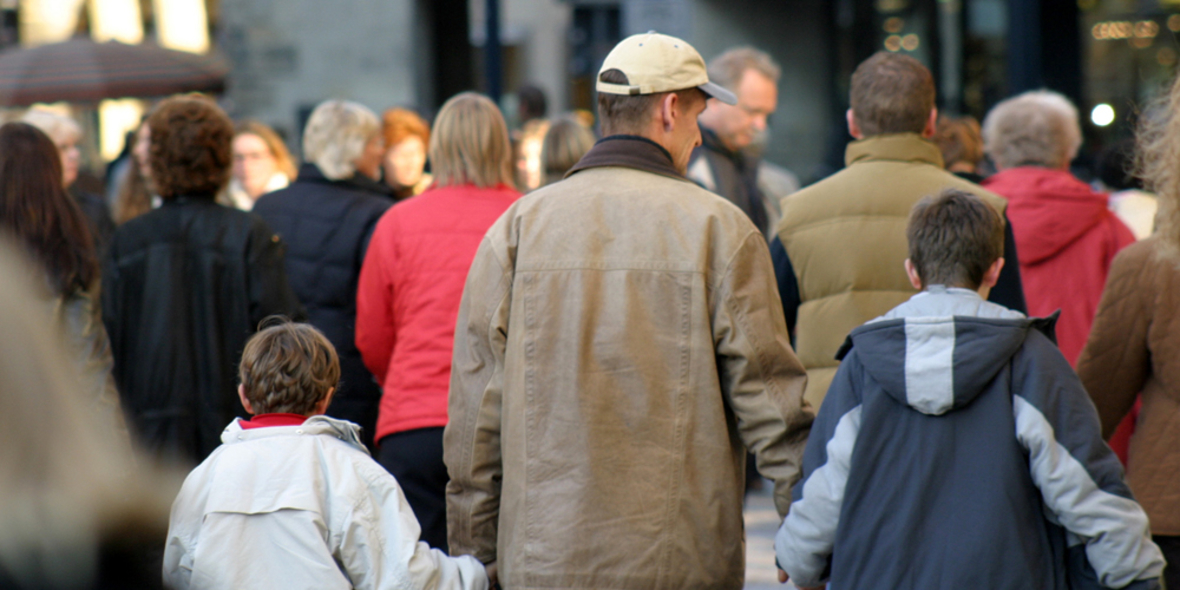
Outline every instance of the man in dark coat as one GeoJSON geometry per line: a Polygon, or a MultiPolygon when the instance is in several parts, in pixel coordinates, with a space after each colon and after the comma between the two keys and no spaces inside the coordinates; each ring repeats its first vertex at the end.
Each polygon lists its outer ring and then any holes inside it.
{"type": "Polygon", "coordinates": [[[103,267],[103,313],[115,360],[114,373],[132,429],[151,451],[168,460],[197,464],[220,444],[220,433],[235,416],[247,416],[237,396],[237,364],[246,340],[269,315],[303,316],[302,308],[287,282],[281,240],[256,216],[215,204],[214,197],[229,180],[233,124],[215,104],[199,98],[179,97],[163,101],[150,116],[151,139],[150,158],[153,187],[164,200],[162,207],[127,222],[113,236],[103,267]]]}
{"type": "Polygon", "coordinates": [[[379,219],[395,201],[372,180],[378,176],[385,148],[378,118],[368,108],[355,103],[333,100],[319,105],[311,115],[304,133],[304,156],[308,162],[301,167],[296,181],[287,188],[262,196],[252,209],[287,241],[286,268],[294,291],[307,307],[309,322],[321,330],[337,349],[341,366],[341,380],[327,415],[356,423],[362,427],[362,440],[371,451],[382,390],[365,366],[355,343],[357,284],[368,243],[379,219]]]}

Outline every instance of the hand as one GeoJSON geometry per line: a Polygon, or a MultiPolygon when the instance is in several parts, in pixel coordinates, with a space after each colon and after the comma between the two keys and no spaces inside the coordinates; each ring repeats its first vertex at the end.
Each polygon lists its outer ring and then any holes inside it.
{"type": "Polygon", "coordinates": [[[498,588],[498,571],[497,562],[493,562],[485,565],[486,574],[489,580],[489,588],[498,588]]]}

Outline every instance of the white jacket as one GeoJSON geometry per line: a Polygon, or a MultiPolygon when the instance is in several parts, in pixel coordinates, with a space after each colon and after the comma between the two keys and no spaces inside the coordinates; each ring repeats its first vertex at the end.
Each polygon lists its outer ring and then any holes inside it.
{"type": "Polygon", "coordinates": [[[419,541],[420,528],[396,480],[369,456],[359,439],[357,425],[316,415],[299,426],[243,429],[236,419],[222,433],[222,445],[188,476],[173,506],[163,566],[164,582],[176,589],[320,589],[487,589],[488,583],[483,566],[470,556],[451,558],[419,541]]]}

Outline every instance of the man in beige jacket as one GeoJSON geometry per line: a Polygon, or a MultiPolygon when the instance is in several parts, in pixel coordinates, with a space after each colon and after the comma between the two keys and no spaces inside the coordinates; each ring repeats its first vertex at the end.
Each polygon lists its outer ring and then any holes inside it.
{"type": "Polygon", "coordinates": [[[521,198],[488,231],[471,267],[457,323],[444,457],[449,470],[448,517],[450,550],[498,566],[500,580],[509,588],[742,588],[745,573],[742,506],[745,449],[754,451],[760,472],[774,481],[776,507],[785,515],[813,414],[801,399],[806,375],[790,349],[764,238],[740,209],[683,177],[691,151],[701,142],[696,120],[708,97],[734,102],[730,92],[709,83],[701,56],[681,39],[650,33],[624,39],[606,58],[597,84],[600,117],[606,135],[563,180],[521,198]]]}

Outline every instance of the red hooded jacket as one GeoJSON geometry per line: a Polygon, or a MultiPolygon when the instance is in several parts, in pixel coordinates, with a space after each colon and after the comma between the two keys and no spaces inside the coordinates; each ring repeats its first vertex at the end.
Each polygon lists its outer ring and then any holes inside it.
{"type": "Polygon", "coordinates": [[[486,231],[521,194],[508,188],[482,189],[469,185],[435,188],[394,206],[380,219],[372,236],[360,274],[357,300],[356,343],[366,365],[383,387],[375,439],[409,430],[447,425],[447,404],[455,324],[467,273],[486,231]]]}
{"type": "Polygon", "coordinates": [[[1076,362],[1089,334],[1112,260],[1118,251],[1136,241],[1130,229],[1108,209],[1108,195],[1094,191],[1067,171],[1030,166],[1005,170],[985,180],[983,186],[1009,200],[1007,212],[1015,238],[1029,315],[1044,317],[1058,309],[1062,312],[1057,327],[1058,345],[1071,366],[1076,362]]]}

